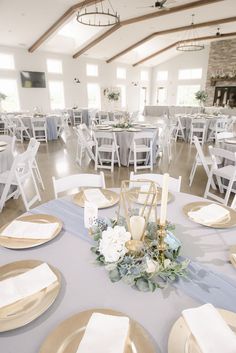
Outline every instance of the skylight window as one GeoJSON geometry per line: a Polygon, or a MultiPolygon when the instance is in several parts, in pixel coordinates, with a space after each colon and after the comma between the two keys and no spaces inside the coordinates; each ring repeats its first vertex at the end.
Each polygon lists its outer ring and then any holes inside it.
{"type": "Polygon", "coordinates": [[[87,76],[97,77],[98,75],[98,65],[92,64],[87,64],[86,69],[87,76]]]}
{"type": "Polygon", "coordinates": [[[62,74],[63,70],[62,69],[62,62],[61,60],[53,59],[47,59],[47,69],[48,73],[62,74]]]}
{"type": "Polygon", "coordinates": [[[0,69],[10,70],[14,70],[15,69],[14,56],[12,54],[0,53],[0,69]]]}
{"type": "Polygon", "coordinates": [[[117,79],[126,79],[126,69],[124,68],[118,67],[116,73],[117,79]]]}

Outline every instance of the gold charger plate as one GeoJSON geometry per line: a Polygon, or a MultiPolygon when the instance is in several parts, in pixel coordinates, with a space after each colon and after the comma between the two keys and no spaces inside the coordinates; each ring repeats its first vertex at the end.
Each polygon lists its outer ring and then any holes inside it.
{"type": "Polygon", "coordinates": [[[2,147],[0,147],[0,152],[2,152],[6,150],[6,147],[4,146],[2,147]]]}
{"type": "MultiPolygon", "coordinates": [[[[174,324],[171,329],[168,341],[168,353],[201,353],[200,349],[197,343],[186,324],[184,318],[180,317],[174,324]]],[[[236,313],[228,311],[222,309],[218,309],[219,313],[221,314],[223,318],[230,327],[236,335],[236,313]]]]}
{"type": "MultiPolygon", "coordinates": [[[[54,273],[57,277],[57,281],[48,287],[33,295],[27,297],[14,303],[4,307],[0,309],[0,332],[9,331],[23,326],[31,322],[44,313],[53,303],[57,297],[59,293],[61,286],[61,276],[59,270],[49,265],[50,268],[54,273]]],[[[5,265],[0,267],[0,281],[12,277],[19,275],[25,272],[38,266],[44,262],[36,260],[26,260],[24,261],[19,261],[11,263],[5,265]]]]}
{"type": "MultiPolygon", "coordinates": [[[[22,249],[31,248],[45,243],[50,241],[56,237],[61,231],[63,224],[57,217],[51,215],[41,214],[37,214],[33,215],[27,215],[16,218],[20,221],[39,223],[58,223],[58,227],[54,233],[50,238],[46,239],[28,239],[18,238],[4,237],[0,235],[0,245],[7,248],[14,249],[22,249]]],[[[9,223],[0,228],[0,234],[9,224],[9,223]]]]}
{"type": "Polygon", "coordinates": [[[1,141],[0,139],[0,147],[4,147],[7,146],[8,143],[4,141],[1,141]]]}
{"type": "MultiPolygon", "coordinates": [[[[119,202],[119,195],[115,192],[108,189],[99,189],[108,200],[109,202],[109,204],[108,204],[103,205],[105,206],[99,207],[99,209],[108,208],[113,206],[119,202]]],[[[82,189],[79,193],[75,194],[73,199],[75,203],[81,207],[84,207],[85,199],[86,201],[85,196],[83,191],[82,189]]]]}
{"type": "MultiPolygon", "coordinates": [[[[94,309],[92,310],[85,311],[71,317],[64,321],[47,337],[40,350],[39,353],[76,353],[77,350],[85,331],[89,320],[91,316],[94,312],[110,315],[121,316],[128,316],[121,313],[113,310],[107,309],[94,309]]],[[[124,353],[157,353],[155,349],[151,338],[142,326],[135,321],[130,318],[130,332],[126,348],[124,353]]],[[[94,353],[96,350],[94,348],[94,353]]]]}
{"type": "Polygon", "coordinates": [[[235,226],[236,226],[236,211],[229,207],[221,204],[218,204],[230,212],[229,217],[227,217],[221,221],[216,223],[212,223],[211,225],[198,222],[192,219],[188,216],[188,212],[191,212],[196,211],[202,208],[203,207],[215,203],[213,202],[200,201],[198,202],[193,202],[188,204],[183,207],[183,211],[186,216],[192,221],[199,224],[203,225],[207,227],[223,229],[226,228],[231,228],[235,226]]]}
{"type": "MultiPolygon", "coordinates": [[[[138,204],[144,204],[144,203],[139,201],[138,199],[140,188],[138,187],[133,187],[135,188],[131,188],[128,192],[129,192],[129,195],[130,201],[134,202],[138,204]]],[[[163,190],[159,187],[157,187],[157,191],[158,191],[157,195],[156,204],[159,205],[161,204],[161,194],[162,196],[161,190],[163,190]]],[[[174,195],[170,192],[168,192],[168,203],[172,201],[174,199],[174,195]]],[[[145,197],[145,194],[142,195],[145,197]]],[[[150,183],[150,180],[149,181],[150,183]]],[[[134,182],[135,184],[135,181],[134,182]]],[[[145,184],[145,181],[144,182],[145,184]]]]}

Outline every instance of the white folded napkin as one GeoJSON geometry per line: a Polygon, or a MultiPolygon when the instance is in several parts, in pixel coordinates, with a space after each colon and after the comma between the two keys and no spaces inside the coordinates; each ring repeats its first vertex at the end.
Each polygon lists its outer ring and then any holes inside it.
{"type": "Polygon", "coordinates": [[[46,223],[32,222],[28,222],[17,220],[15,220],[9,224],[0,234],[0,236],[7,237],[15,238],[36,239],[49,239],[55,232],[58,227],[58,223],[46,223]]]}
{"type": "Polygon", "coordinates": [[[202,353],[236,353],[236,336],[230,328],[216,309],[210,304],[206,304],[200,307],[186,310],[185,309],[182,314],[191,332],[195,338],[200,348],[202,353]]]}
{"type": "Polygon", "coordinates": [[[206,225],[219,222],[226,218],[230,214],[228,210],[225,208],[219,205],[215,204],[211,204],[206,206],[205,206],[200,209],[197,211],[188,212],[188,216],[192,219],[197,222],[206,224],[206,225]]]}
{"type": "Polygon", "coordinates": [[[87,201],[94,204],[99,208],[99,207],[103,207],[109,205],[109,201],[99,189],[93,188],[95,189],[85,189],[84,192],[85,197],[87,201]]]}
{"type": "MultiPolygon", "coordinates": [[[[145,203],[147,199],[147,204],[151,203],[153,195],[152,194],[148,196],[147,192],[148,193],[150,189],[150,184],[143,184],[140,188],[138,198],[138,203],[142,204],[146,204],[145,203]]],[[[140,187],[140,182],[139,185],[140,187]]]]}
{"type": "Polygon", "coordinates": [[[78,348],[77,353],[90,353],[94,352],[99,353],[124,353],[127,340],[129,332],[129,318],[125,317],[117,316],[106,315],[98,313],[93,313],[88,323],[83,337],[78,348]]]}
{"type": "Polygon", "coordinates": [[[13,277],[0,281],[0,308],[6,306],[24,298],[32,295],[51,285],[52,284],[57,281],[57,277],[46,263],[44,263],[24,273],[17,276],[13,277]]]}

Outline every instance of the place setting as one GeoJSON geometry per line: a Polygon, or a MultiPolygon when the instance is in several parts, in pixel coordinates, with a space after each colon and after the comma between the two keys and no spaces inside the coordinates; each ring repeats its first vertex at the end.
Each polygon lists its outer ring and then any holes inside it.
{"type": "Polygon", "coordinates": [[[114,191],[108,189],[92,188],[82,188],[82,190],[78,193],[74,195],[73,199],[74,203],[81,207],[85,207],[85,203],[87,202],[95,204],[98,209],[108,208],[113,206],[117,204],[119,202],[119,198],[120,196],[114,191]]]}
{"type": "Polygon", "coordinates": [[[50,265],[37,260],[24,260],[7,264],[0,267],[0,332],[4,332],[18,328],[28,324],[44,313],[55,301],[60,291],[61,285],[61,274],[57,269],[50,265]]]}

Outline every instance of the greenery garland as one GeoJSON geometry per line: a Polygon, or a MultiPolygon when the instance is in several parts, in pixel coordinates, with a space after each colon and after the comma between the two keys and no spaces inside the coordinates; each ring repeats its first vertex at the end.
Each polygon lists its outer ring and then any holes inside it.
{"type": "Polygon", "coordinates": [[[133,288],[143,292],[155,291],[158,288],[163,289],[170,283],[181,277],[186,277],[189,260],[180,261],[179,256],[181,245],[180,241],[170,232],[175,227],[169,222],[166,227],[167,235],[165,239],[167,247],[162,260],[158,248],[158,241],[156,236],[159,226],[155,223],[149,221],[145,234],[145,238],[142,250],[137,254],[129,253],[125,246],[125,242],[119,241],[115,243],[114,239],[121,239],[131,235],[125,230],[127,229],[125,219],[116,220],[112,219],[106,219],[102,218],[95,221],[91,231],[95,244],[90,250],[96,255],[96,263],[101,266],[104,266],[107,271],[112,282],[117,282],[122,280],[133,288]],[[110,251],[111,255],[116,255],[115,261],[107,261],[104,255],[105,249],[110,251]],[[105,235],[109,240],[104,247],[104,241],[105,235]]]}

